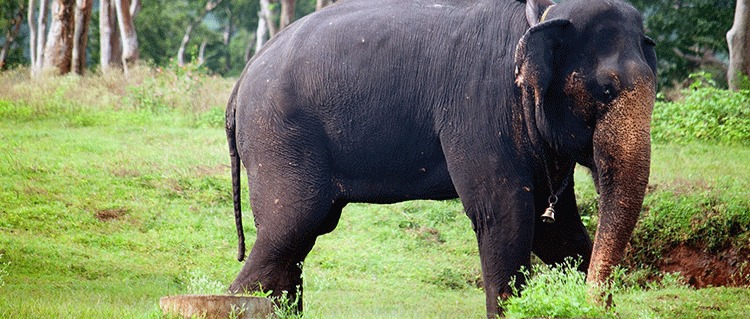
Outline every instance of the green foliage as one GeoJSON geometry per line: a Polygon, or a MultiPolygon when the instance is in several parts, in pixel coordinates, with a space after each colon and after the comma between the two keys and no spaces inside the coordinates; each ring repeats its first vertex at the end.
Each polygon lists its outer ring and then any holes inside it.
{"type": "Polygon", "coordinates": [[[16,36],[10,44],[6,43],[11,39],[6,38],[14,28],[14,22],[20,15],[22,23],[25,21],[25,3],[28,1],[20,0],[4,0],[0,2],[0,47],[7,46],[6,55],[0,70],[12,68],[23,63],[24,57],[24,43],[23,44],[24,37],[21,30],[16,36]]]}
{"type": "Polygon", "coordinates": [[[684,90],[684,100],[672,102],[658,101],[654,106],[652,126],[652,136],[655,141],[663,142],[684,143],[695,141],[706,141],[727,144],[750,144],[750,90],[741,90],[737,92],[715,88],[715,83],[710,74],[703,73],[690,76],[693,81],[689,90],[684,90]]]}
{"type": "MultiPolygon", "coordinates": [[[[732,25],[735,6],[733,0],[685,0],[676,2],[672,0],[635,0],[631,2],[644,14],[645,32],[657,42],[656,51],[659,62],[658,67],[658,80],[661,87],[669,87],[683,80],[690,74],[704,68],[717,68],[717,65],[702,65],[694,61],[701,59],[704,54],[714,54],[718,56],[727,54],[726,33],[732,25]],[[694,56],[698,59],[690,59],[686,56],[694,56]]],[[[723,76],[720,80],[722,87],[727,87],[723,76]]]]}
{"type": "Polygon", "coordinates": [[[593,300],[592,296],[601,295],[609,292],[590,287],[585,281],[585,274],[576,270],[581,262],[568,259],[562,264],[557,266],[533,265],[531,271],[522,269],[522,274],[526,279],[526,283],[520,292],[514,289],[513,296],[504,301],[500,301],[500,305],[505,309],[505,316],[511,318],[617,318],[613,311],[605,309],[604,305],[593,300]]]}
{"type": "Polygon", "coordinates": [[[207,127],[220,128],[224,127],[225,123],[225,107],[211,107],[208,111],[198,114],[196,121],[196,127],[207,127]]]}
{"type": "Polygon", "coordinates": [[[304,318],[304,315],[298,311],[298,308],[300,300],[300,295],[298,292],[293,299],[289,297],[287,291],[283,291],[281,296],[275,298],[274,305],[274,315],[279,319],[300,319],[304,318]]]}
{"type": "MultiPolygon", "coordinates": [[[[174,109],[198,113],[203,112],[210,108],[220,107],[216,105],[207,105],[203,94],[207,93],[205,89],[213,79],[207,75],[208,71],[202,66],[196,63],[190,63],[180,66],[172,59],[165,68],[155,68],[155,74],[148,76],[126,88],[127,93],[126,100],[129,105],[136,110],[158,114],[167,112],[174,109]]],[[[227,100],[219,100],[224,104],[227,100]]]]}
{"type": "Polygon", "coordinates": [[[646,265],[660,258],[663,252],[681,244],[702,248],[714,252],[730,246],[743,247],[750,245],[750,200],[747,196],[746,185],[720,184],[706,188],[700,187],[687,190],[683,187],[662,190],[647,196],[644,205],[646,210],[641,219],[631,241],[632,249],[632,263],[646,265]]]}

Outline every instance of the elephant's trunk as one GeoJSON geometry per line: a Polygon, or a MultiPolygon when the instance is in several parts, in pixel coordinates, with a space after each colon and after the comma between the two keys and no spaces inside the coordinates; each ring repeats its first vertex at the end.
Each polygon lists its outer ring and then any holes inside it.
{"type": "Polygon", "coordinates": [[[631,87],[623,91],[608,105],[600,109],[600,115],[593,136],[595,176],[600,194],[599,205],[599,219],[587,279],[589,283],[598,284],[608,280],[613,268],[621,262],[626,246],[630,239],[640,213],[649,177],[650,165],[650,122],[655,96],[655,89],[651,78],[634,81],[631,87]]]}

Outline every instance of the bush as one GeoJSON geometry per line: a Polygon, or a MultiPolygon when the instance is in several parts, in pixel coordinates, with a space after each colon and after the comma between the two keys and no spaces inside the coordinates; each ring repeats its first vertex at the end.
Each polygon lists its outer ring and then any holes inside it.
{"type": "Polygon", "coordinates": [[[750,90],[731,91],[716,88],[709,74],[702,73],[690,76],[695,80],[689,89],[684,91],[684,100],[674,102],[658,101],[654,106],[652,126],[652,136],[654,140],[662,142],[673,142],[684,143],[694,141],[705,141],[729,144],[750,144],[750,90]]]}
{"type": "Polygon", "coordinates": [[[523,275],[527,278],[527,282],[520,293],[514,289],[514,296],[499,303],[505,310],[504,315],[509,318],[616,318],[613,308],[608,310],[591,299],[591,294],[598,294],[602,292],[591,291],[591,287],[586,284],[584,273],[577,271],[580,261],[569,259],[562,264],[554,267],[537,264],[533,265],[531,272],[527,270],[522,270],[523,275]]]}

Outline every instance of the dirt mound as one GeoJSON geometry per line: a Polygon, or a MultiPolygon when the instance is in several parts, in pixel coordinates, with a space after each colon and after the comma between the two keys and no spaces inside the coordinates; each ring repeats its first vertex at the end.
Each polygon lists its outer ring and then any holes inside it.
{"type": "Polygon", "coordinates": [[[715,252],[708,252],[704,249],[684,245],[680,245],[663,254],[663,258],[657,262],[656,266],[662,272],[679,272],[685,279],[687,283],[696,288],[702,288],[712,286],[745,286],[750,285],[750,249],[731,247],[715,252]]]}

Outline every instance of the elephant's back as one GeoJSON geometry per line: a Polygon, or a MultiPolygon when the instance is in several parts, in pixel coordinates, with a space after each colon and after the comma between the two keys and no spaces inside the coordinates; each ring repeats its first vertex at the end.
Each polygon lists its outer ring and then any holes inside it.
{"type": "Polygon", "coordinates": [[[406,162],[441,161],[439,134],[442,126],[449,122],[444,114],[473,118],[471,108],[496,106],[476,105],[477,101],[495,101],[485,95],[495,94],[500,86],[512,87],[512,59],[515,43],[526,28],[522,3],[515,1],[485,0],[471,1],[384,0],[380,1],[345,0],[293,23],[274,38],[251,61],[240,80],[237,103],[238,129],[254,135],[274,134],[278,140],[288,125],[304,123],[300,128],[311,132],[306,136],[316,136],[342,161],[370,156],[394,158],[393,163],[378,163],[378,169],[401,164],[396,159],[406,162]]]}

